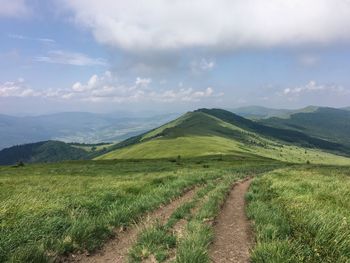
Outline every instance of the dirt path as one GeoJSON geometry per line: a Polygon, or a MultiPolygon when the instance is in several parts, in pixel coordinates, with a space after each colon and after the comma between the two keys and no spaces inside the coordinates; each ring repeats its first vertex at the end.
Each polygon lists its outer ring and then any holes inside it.
{"type": "Polygon", "coordinates": [[[244,196],[251,182],[251,178],[235,185],[231,191],[224,205],[222,210],[216,219],[216,223],[214,228],[215,234],[215,238],[209,252],[212,262],[221,263],[226,263],[230,262],[239,263],[244,263],[249,262],[249,254],[252,243],[252,235],[249,222],[245,213],[245,201],[244,196]]]}
{"type": "Polygon", "coordinates": [[[139,233],[145,228],[149,227],[158,220],[163,224],[167,221],[173,212],[182,204],[192,199],[197,189],[192,189],[177,199],[176,199],[167,205],[161,207],[150,213],[142,220],[140,224],[132,226],[126,230],[121,232],[116,233],[116,238],[111,240],[107,242],[103,249],[94,254],[90,255],[80,255],[70,258],[69,262],[97,263],[122,263],[127,261],[127,255],[129,250],[136,240],[139,233]]]}

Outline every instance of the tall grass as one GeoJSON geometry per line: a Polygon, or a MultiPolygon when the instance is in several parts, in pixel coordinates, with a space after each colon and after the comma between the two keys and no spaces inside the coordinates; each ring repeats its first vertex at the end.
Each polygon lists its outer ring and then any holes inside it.
{"type": "Polygon", "coordinates": [[[175,197],[181,194],[186,188],[212,180],[233,171],[242,171],[250,169],[266,169],[280,164],[253,159],[243,164],[234,158],[225,158],[218,163],[217,157],[175,161],[170,160],[134,161],[87,161],[40,165],[28,165],[16,168],[10,167],[0,167],[0,262],[46,262],[57,257],[74,251],[85,250],[94,250],[98,248],[109,238],[113,235],[114,229],[138,220],[144,213],[170,201],[175,197]]]}
{"type": "Polygon", "coordinates": [[[252,262],[350,262],[350,176],[350,168],[306,166],[302,168],[286,169],[269,173],[255,180],[247,196],[249,201],[248,214],[255,223],[257,244],[252,254],[252,262]]]}

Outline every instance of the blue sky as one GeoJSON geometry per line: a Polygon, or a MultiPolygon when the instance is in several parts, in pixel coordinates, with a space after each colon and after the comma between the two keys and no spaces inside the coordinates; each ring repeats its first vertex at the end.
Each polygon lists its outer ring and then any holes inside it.
{"type": "Polygon", "coordinates": [[[97,0],[0,0],[0,114],[34,114],[64,111],[82,111],[105,112],[124,110],[184,111],[202,107],[222,107],[231,108],[249,105],[260,105],[283,108],[295,108],[311,105],[341,107],[350,105],[350,0],[288,0],[284,1],[272,0],[193,0],[189,1],[143,0],[97,0]]]}

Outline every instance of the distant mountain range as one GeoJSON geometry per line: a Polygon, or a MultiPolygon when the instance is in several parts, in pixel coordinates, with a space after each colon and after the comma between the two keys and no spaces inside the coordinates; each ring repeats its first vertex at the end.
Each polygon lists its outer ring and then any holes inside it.
{"type": "Polygon", "coordinates": [[[293,111],[294,110],[284,109],[276,109],[259,106],[245,106],[247,107],[243,107],[232,109],[227,109],[230,111],[236,114],[249,119],[259,119],[273,117],[277,116],[281,116],[285,114],[287,114],[293,111]]]}
{"type": "Polygon", "coordinates": [[[268,119],[262,119],[257,122],[271,127],[287,129],[301,132],[310,136],[344,145],[345,146],[350,147],[350,112],[349,108],[345,109],[339,109],[323,107],[315,107],[311,110],[307,111],[297,111],[284,116],[267,118],[268,119]]]}
{"type": "Polygon", "coordinates": [[[4,115],[0,115],[0,149],[16,145],[41,141],[52,140],[57,140],[67,142],[95,143],[104,142],[113,142],[120,141],[153,128],[169,121],[179,115],[177,114],[170,114],[147,116],[134,116],[125,113],[117,114],[101,114],[78,112],[67,112],[47,115],[24,117],[17,117],[4,115]]]}
{"type": "MultiPolygon", "coordinates": [[[[237,108],[231,109],[227,109],[230,111],[236,114],[249,119],[256,120],[265,119],[275,117],[283,118],[287,118],[291,115],[297,113],[309,112],[313,112],[317,110],[317,109],[322,107],[314,106],[308,106],[303,108],[297,109],[279,109],[269,108],[261,106],[248,106],[244,107],[237,108]]],[[[350,107],[348,108],[343,108],[343,110],[348,109],[350,109],[350,107]]]]}

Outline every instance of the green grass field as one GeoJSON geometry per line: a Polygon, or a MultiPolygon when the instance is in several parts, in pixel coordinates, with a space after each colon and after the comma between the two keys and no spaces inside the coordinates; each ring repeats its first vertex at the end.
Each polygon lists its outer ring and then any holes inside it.
{"type": "Polygon", "coordinates": [[[282,164],[270,160],[253,157],[240,158],[227,156],[187,159],[177,159],[121,161],[86,161],[68,162],[55,164],[29,165],[22,167],[0,167],[0,262],[46,262],[74,251],[93,250],[101,246],[107,239],[113,235],[113,229],[127,225],[136,220],[144,213],[166,203],[183,192],[185,188],[195,185],[207,184],[212,180],[225,177],[237,173],[251,173],[276,167],[282,164]]]}
{"type": "Polygon", "coordinates": [[[257,244],[252,253],[252,262],[345,262],[350,262],[350,167],[312,166],[313,165],[283,169],[274,171],[255,179],[250,191],[247,195],[249,203],[247,212],[255,224],[257,244]]]}

